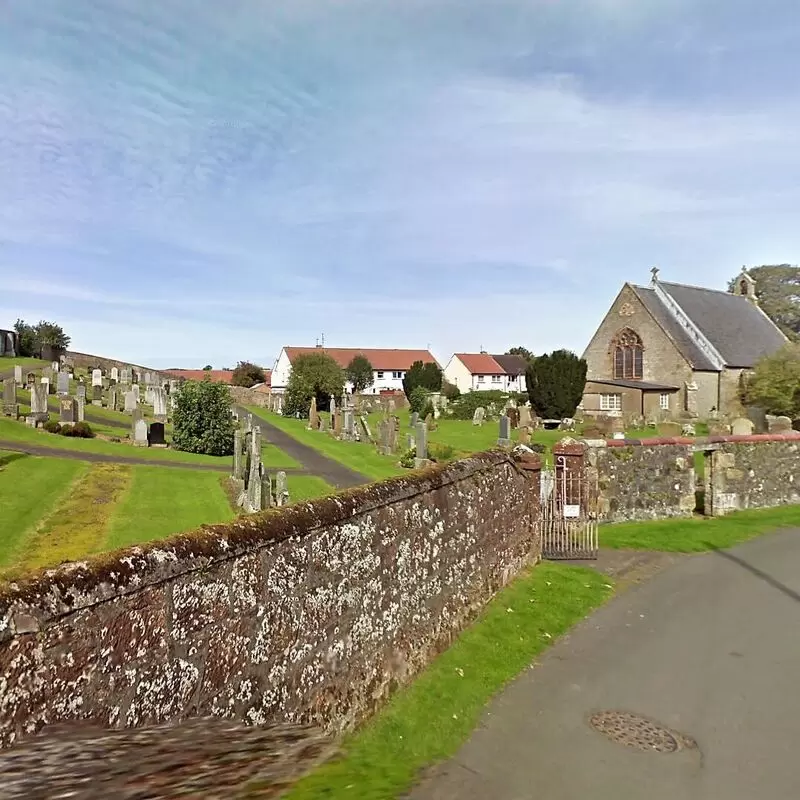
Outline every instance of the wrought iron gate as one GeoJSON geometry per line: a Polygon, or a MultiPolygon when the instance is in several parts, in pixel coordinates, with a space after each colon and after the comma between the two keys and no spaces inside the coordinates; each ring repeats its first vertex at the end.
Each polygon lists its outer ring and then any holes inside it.
{"type": "Polygon", "coordinates": [[[569,470],[567,460],[562,456],[556,456],[554,467],[542,470],[541,483],[541,513],[542,557],[550,559],[597,559],[599,543],[598,535],[597,492],[596,478],[583,469],[569,470]]]}

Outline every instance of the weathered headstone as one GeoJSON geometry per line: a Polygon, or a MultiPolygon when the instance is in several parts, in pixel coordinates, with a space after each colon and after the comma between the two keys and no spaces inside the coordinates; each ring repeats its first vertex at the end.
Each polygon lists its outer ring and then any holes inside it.
{"type": "Polygon", "coordinates": [[[506,416],[508,417],[510,426],[512,430],[517,428],[519,425],[520,414],[518,408],[515,406],[511,406],[506,409],[506,416]]]}
{"type": "Polygon", "coordinates": [[[276,473],[275,488],[275,497],[276,505],[280,506],[289,505],[289,494],[287,480],[287,475],[283,470],[276,473]]]}
{"type": "Polygon", "coordinates": [[[43,385],[45,388],[45,393],[49,395],[52,393],[51,384],[50,378],[46,377],[42,377],[40,380],[40,385],[43,385]]]}
{"type": "Polygon", "coordinates": [[[777,416],[770,420],[769,419],[768,432],[771,433],[784,433],[792,431],[792,421],[790,417],[786,416],[777,416]]]}
{"type": "Polygon", "coordinates": [[[316,397],[312,397],[310,406],[309,415],[309,425],[308,427],[312,430],[319,430],[319,413],[318,413],[316,397]]]}
{"type": "Polygon", "coordinates": [[[133,443],[135,446],[146,447],[149,445],[147,424],[145,420],[140,418],[134,421],[133,426],[133,443]]]}
{"type": "Polygon", "coordinates": [[[113,410],[117,411],[118,399],[118,390],[116,385],[112,385],[108,391],[108,407],[113,410]]]}
{"type": "Polygon", "coordinates": [[[419,422],[419,414],[416,410],[410,414],[410,427],[416,430],[417,423],[419,422]]]}
{"type": "Polygon", "coordinates": [[[430,412],[425,419],[425,424],[429,432],[437,430],[437,426],[434,415],[430,412]]]}
{"type": "Polygon", "coordinates": [[[354,440],[355,436],[355,418],[353,408],[346,407],[343,411],[343,425],[344,429],[343,436],[344,439],[350,441],[354,440]]]}
{"type": "Polygon", "coordinates": [[[243,431],[237,428],[234,432],[233,472],[232,470],[232,477],[238,480],[242,480],[244,475],[243,431]]]}
{"type": "Polygon", "coordinates": [[[424,422],[417,422],[416,429],[415,445],[416,449],[415,467],[419,468],[423,466],[427,463],[428,456],[427,451],[427,437],[428,431],[424,422]]]}
{"type": "Polygon", "coordinates": [[[332,421],[335,416],[337,410],[337,406],[335,398],[331,396],[330,403],[330,415],[332,421]]]}
{"type": "Polygon", "coordinates": [[[97,386],[102,387],[103,383],[103,378],[101,369],[94,369],[92,372],[91,384],[93,387],[97,386]]]}
{"type": "Polygon", "coordinates": [[[59,422],[62,424],[73,424],[77,422],[77,409],[75,400],[70,397],[61,397],[59,401],[59,407],[60,411],[59,422]]]}
{"type": "Polygon", "coordinates": [[[340,438],[342,434],[342,411],[337,408],[333,416],[333,432],[335,437],[340,438]]]}
{"type": "Polygon", "coordinates": [[[149,433],[149,440],[150,446],[162,447],[166,447],[165,428],[164,423],[156,421],[156,422],[151,423],[149,433]]]}
{"type": "Polygon", "coordinates": [[[60,371],[57,375],[57,391],[59,395],[65,395],[69,394],[69,377],[68,373],[64,371],[60,371]]]}
{"type": "Polygon", "coordinates": [[[42,370],[42,377],[47,379],[49,383],[52,380],[54,373],[52,366],[45,366],[42,370]]]}
{"type": "Polygon", "coordinates": [[[17,404],[16,397],[16,381],[13,379],[5,379],[3,383],[3,414],[6,416],[11,416],[16,417],[17,404]]]}
{"type": "Polygon", "coordinates": [[[367,441],[373,442],[374,441],[371,430],[368,423],[367,419],[363,414],[360,417],[361,428],[365,437],[366,437],[367,441]]]}
{"type": "Polygon", "coordinates": [[[48,420],[47,389],[46,384],[40,383],[35,383],[32,388],[31,395],[31,412],[27,420],[29,424],[35,425],[48,420]]]}
{"type": "Polygon", "coordinates": [[[254,426],[250,433],[250,443],[249,466],[246,490],[248,510],[252,512],[260,511],[263,507],[262,488],[263,465],[261,461],[261,426],[254,426]]]}
{"type": "Polygon", "coordinates": [[[85,397],[77,397],[75,403],[76,401],[76,418],[78,422],[85,422],[85,397]]]}
{"type": "Polygon", "coordinates": [[[408,433],[407,436],[407,443],[406,447],[409,451],[415,448],[415,435],[408,433]]]}
{"type": "Polygon", "coordinates": [[[130,384],[131,380],[131,374],[130,370],[126,368],[119,369],[119,382],[126,385],[130,384]]]}
{"type": "Polygon", "coordinates": [[[54,374],[58,372],[60,369],[60,363],[57,361],[52,361],[51,364],[51,368],[54,374]]]}
{"type": "Polygon", "coordinates": [[[33,385],[37,382],[36,378],[36,374],[33,372],[28,372],[26,376],[26,384],[28,391],[32,391],[33,385]]]}
{"type": "Polygon", "coordinates": [[[81,398],[85,400],[87,392],[86,391],[86,385],[83,383],[78,383],[76,390],[76,397],[81,398]]]}
{"type": "Polygon", "coordinates": [[[166,394],[164,388],[153,388],[153,409],[155,420],[164,424],[167,420],[167,409],[166,394]]]}
{"type": "Polygon", "coordinates": [[[92,385],[92,404],[98,406],[102,406],[103,389],[102,385],[92,385]]]}
{"type": "Polygon", "coordinates": [[[389,420],[381,420],[378,424],[378,442],[379,452],[383,455],[389,455],[391,451],[389,444],[389,420]]]}
{"type": "Polygon", "coordinates": [[[141,399],[140,394],[140,388],[138,383],[132,385],[132,391],[137,403],[139,403],[141,399]]]}
{"type": "Polygon", "coordinates": [[[748,436],[753,434],[754,424],[750,419],[744,418],[738,418],[733,420],[731,428],[733,436],[741,436],[743,435],[748,436]]]}
{"type": "Polygon", "coordinates": [[[482,426],[486,416],[486,408],[480,406],[475,409],[473,416],[473,425],[478,426],[482,426]]]}
{"type": "Polygon", "coordinates": [[[124,411],[127,413],[132,413],[136,409],[138,405],[136,397],[133,391],[129,391],[125,393],[124,400],[124,411]]]}
{"type": "Polygon", "coordinates": [[[147,386],[151,385],[153,381],[153,377],[151,373],[149,372],[145,372],[144,375],[144,382],[146,386],[147,386]]]}
{"type": "Polygon", "coordinates": [[[519,428],[519,443],[526,446],[530,444],[531,440],[531,431],[529,426],[524,425],[519,428]]]}
{"type": "Polygon", "coordinates": [[[320,416],[319,421],[319,430],[322,432],[327,432],[329,427],[329,422],[328,418],[324,416],[320,416]]]}
{"type": "Polygon", "coordinates": [[[112,367],[110,371],[110,378],[112,381],[119,382],[119,369],[116,367],[112,367]]]}
{"type": "Polygon", "coordinates": [[[530,408],[526,405],[523,405],[518,408],[519,414],[519,427],[531,427],[531,423],[532,421],[530,408]]]}
{"type": "Polygon", "coordinates": [[[511,445],[510,432],[510,419],[506,413],[499,418],[499,436],[497,442],[498,446],[507,447],[511,445]]]}
{"type": "Polygon", "coordinates": [[[17,384],[21,385],[23,380],[23,376],[22,367],[17,364],[14,368],[14,379],[17,384]]]}

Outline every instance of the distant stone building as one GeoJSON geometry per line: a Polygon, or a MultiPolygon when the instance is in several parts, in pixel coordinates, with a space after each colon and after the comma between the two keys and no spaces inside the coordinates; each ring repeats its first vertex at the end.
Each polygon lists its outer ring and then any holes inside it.
{"type": "Polygon", "coordinates": [[[670,418],[686,413],[704,418],[714,411],[724,414],[740,413],[739,395],[742,374],[752,369],[760,357],[774,353],[787,342],[786,337],[758,306],[754,280],[744,269],[735,282],[733,293],[661,281],[655,268],[650,285],[646,287],[625,283],[584,352],[588,370],[582,405],[585,413],[670,418]]]}
{"type": "Polygon", "coordinates": [[[0,356],[6,356],[13,357],[19,355],[19,337],[16,331],[0,329],[0,356]]]}

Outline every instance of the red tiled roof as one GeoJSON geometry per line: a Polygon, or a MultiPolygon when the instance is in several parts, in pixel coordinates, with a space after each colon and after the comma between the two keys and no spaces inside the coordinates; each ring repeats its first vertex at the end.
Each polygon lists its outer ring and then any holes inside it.
{"type": "Polygon", "coordinates": [[[425,363],[437,363],[432,354],[426,350],[386,349],[352,348],[292,347],[285,348],[290,363],[299,355],[323,352],[332,357],[342,368],[346,368],[354,357],[359,354],[363,355],[368,359],[375,370],[390,371],[401,371],[408,370],[416,360],[425,363]]]}
{"type": "Polygon", "coordinates": [[[505,371],[499,363],[490,355],[484,353],[476,354],[456,353],[455,356],[461,361],[471,374],[485,374],[489,375],[496,374],[505,374],[505,371]]]}
{"type": "Polygon", "coordinates": [[[198,381],[209,379],[214,382],[229,384],[232,382],[232,371],[222,370],[170,370],[167,374],[178,379],[182,378],[187,380],[198,381]]]}

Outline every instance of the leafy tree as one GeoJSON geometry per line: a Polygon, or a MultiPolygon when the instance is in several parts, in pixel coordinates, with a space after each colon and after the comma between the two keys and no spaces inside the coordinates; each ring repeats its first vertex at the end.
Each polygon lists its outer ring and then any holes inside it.
{"type": "Polygon", "coordinates": [[[800,418],[800,344],[790,343],[776,353],[762,358],[755,366],[754,371],[744,383],[743,399],[745,404],[761,407],[769,414],[785,415],[795,419],[800,418]]]}
{"type": "Polygon", "coordinates": [[[35,327],[28,324],[23,319],[18,319],[15,323],[14,328],[19,337],[19,347],[21,356],[32,357],[36,354],[37,350],[36,332],[35,327]]]}
{"type": "Polygon", "coordinates": [[[55,323],[42,320],[35,327],[18,318],[14,326],[20,340],[20,355],[31,357],[41,355],[42,348],[46,346],[58,350],[66,350],[69,346],[71,339],[64,333],[63,328],[55,323]]]}
{"type": "Polygon", "coordinates": [[[422,414],[426,407],[430,402],[431,392],[423,386],[416,386],[412,391],[409,400],[409,408],[411,412],[415,412],[422,414]]]}
{"type": "Polygon", "coordinates": [[[535,358],[532,352],[526,348],[521,346],[517,346],[511,348],[506,351],[506,355],[518,355],[523,357],[526,361],[530,362],[535,358]]]}
{"type": "Polygon", "coordinates": [[[340,398],[344,390],[345,376],[344,372],[333,358],[324,351],[299,355],[294,359],[287,384],[284,408],[284,414],[292,416],[299,413],[304,416],[309,413],[312,398],[316,396],[318,409],[322,410],[329,407],[331,397],[340,398]]]}
{"type": "Polygon", "coordinates": [[[443,376],[441,368],[435,363],[424,363],[421,361],[415,361],[405,375],[403,379],[403,390],[410,403],[412,391],[418,386],[422,386],[432,392],[439,392],[442,386],[443,376]]]}
{"type": "Polygon", "coordinates": [[[212,371],[213,369],[212,365],[207,365],[203,367],[203,371],[212,371]]]}
{"type": "Polygon", "coordinates": [[[373,367],[369,360],[362,354],[357,354],[349,363],[345,371],[346,379],[352,383],[354,393],[361,393],[374,384],[374,378],[373,367]]]}
{"type": "Polygon", "coordinates": [[[176,449],[196,453],[219,456],[231,455],[233,451],[235,424],[231,414],[231,399],[228,387],[224,384],[204,381],[187,381],[182,384],[177,395],[174,415],[172,444],[176,449]]]}
{"type": "Polygon", "coordinates": [[[261,367],[249,362],[238,362],[237,366],[234,368],[231,381],[233,385],[249,388],[266,380],[266,376],[264,371],[261,367]]]}
{"type": "MultiPolygon", "coordinates": [[[[755,281],[756,296],[760,307],[790,339],[797,339],[800,334],[800,267],[787,264],[765,265],[746,270],[755,281]]],[[[741,276],[738,275],[729,282],[729,291],[733,291],[741,276]]]]}
{"type": "Polygon", "coordinates": [[[557,350],[552,353],[539,356],[531,363],[526,371],[526,383],[531,405],[538,415],[547,419],[562,419],[572,416],[581,400],[586,380],[587,368],[586,362],[568,350],[557,350]]]}
{"type": "Polygon", "coordinates": [[[456,400],[460,397],[461,393],[460,389],[455,385],[443,379],[441,390],[442,394],[446,397],[448,401],[452,401],[456,400]]]}

